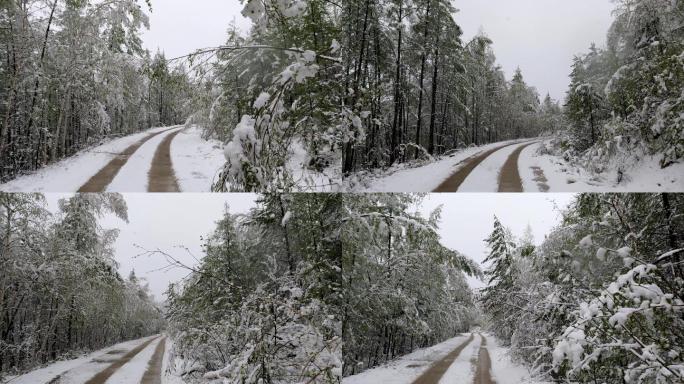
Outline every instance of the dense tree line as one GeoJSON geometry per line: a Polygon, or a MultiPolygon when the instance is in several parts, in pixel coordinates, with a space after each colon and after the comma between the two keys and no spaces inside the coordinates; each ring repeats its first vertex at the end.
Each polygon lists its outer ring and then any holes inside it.
{"type": "Polygon", "coordinates": [[[118,274],[112,246],[117,236],[116,230],[102,228],[97,219],[110,212],[127,221],[126,203],[120,195],[112,194],[79,195],[61,200],[58,213],[49,213],[43,195],[15,194],[0,194],[0,374],[31,369],[42,363],[111,345],[120,341],[142,337],[159,332],[164,326],[163,316],[146,288],[133,274],[126,280],[118,274]]]}
{"type": "Polygon", "coordinates": [[[571,125],[561,147],[571,156],[579,157],[588,166],[600,172],[611,159],[620,169],[625,167],[625,159],[644,154],[657,154],[663,168],[684,158],[684,120],[680,117],[684,110],[684,27],[684,2],[664,0],[618,0],[615,12],[615,20],[608,33],[606,49],[602,49],[592,46],[589,53],[575,57],[565,108],[566,115],[571,125]]]}
{"type": "Polygon", "coordinates": [[[34,170],[56,160],[72,155],[79,150],[107,138],[128,134],[153,126],[177,124],[184,121],[185,114],[182,103],[189,87],[187,76],[180,68],[170,68],[161,53],[153,57],[141,46],[140,29],[148,26],[148,18],[138,0],[97,0],[77,1],[55,0],[11,0],[0,3],[0,136],[0,181],[8,180],[23,172],[34,170]]]}
{"type": "Polygon", "coordinates": [[[174,354],[184,362],[177,373],[187,378],[202,376],[209,379],[224,379],[231,382],[254,383],[281,383],[304,382],[338,383],[341,375],[341,347],[340,305],[342,296],[340,223],[343,196],[334,194],[295,194],[291,195],[264,195],[259,198],[257,207],[245,216],[235,216],[227,211],[205,243],[205,256],[186,280],[171,287],[168,292],[168,317],[175,347],[174,354]]]}
{"type": "Polygon", "coordinates": [[[250,0],[246,2],[242,13],[252,21],[254,28],[244,37],[232,27],[224,46],[202,50],[185,58],[195,76],[192,121],[204,127],[208,136],[212,135],[226,142],[226,164],[214,186],[217,191],[261,192],[266,191],[296,191],[300,189],[323,188],[339,183],[339,177],[319,175],[326,168],[338,169],[341,162],[337,146],[340,128],[349,119],[341,101],[342,85],[339,80],[340,66],[335,3],[324,0],[250,0]],[[303,153],[303,164],[291,162],[296,153],[303,153]]]}
{"type": "MultiPolygon", "coordinates": [[[[351,0],[340,6],[340,29],[346,93],[344,97],[345,104],[355,115],[355,123],[344,136],[344,173],[389,166],[417,158],[430,158],[470,144],[478,145],[502,140],[534,136],[549,128],[539,116],[542,110],[536,90],[525,83],[521,71],[517,70],[509,82],[496,62],[491,40],[481,33],[468,42],[461,42],[462,33],[453,16],[455,10],[448,0],[351,0]]],[[[556,103],[548,99],[550,109],[556,103]]]]}
{"type": "Polygon", "coordinates": [[[491,284],[484,292],[483,302],[491,330],[502,340],[511,345],[514,356],[534,367],[536,371],[560,380],[613,383],[678,383],[684,379],[684,338],[684,270],[683,266],[684,200],[682,195],[652,194],[586,194],[579,196],[565,213],[562,223],[537,248],[528,240],[515,241],[498,221],[490,238],[491,284]]]}
{"type": "Polygon", "coordinates": [[[343,252],[344,300],[343,307],[344,376],[356,374],[423,347],[431,346],[468,330],[477,319],[471,291],[465,279],[465,275],[480,275],[478,265],[456,251],[448,249],[442,245],[436,232],[440,214],[439,209],[426,218],[412,211],[420,204],[421,196],[405,194],[379,194],[375,195],[347,195],[344,200],[343,252]]]}

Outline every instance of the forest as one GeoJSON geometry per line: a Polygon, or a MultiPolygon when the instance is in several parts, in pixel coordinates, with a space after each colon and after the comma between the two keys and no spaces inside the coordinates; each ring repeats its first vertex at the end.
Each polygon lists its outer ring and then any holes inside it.
{"type": "Polygon", "coordinates": [[[175,375],[189,382],[201,379],[251,383],[293,383],[298,382],[339,383],[342,368],[341,304],[343,297],[341,271],[343,195],[333,194],[298,194],[284,195],[268,194],[259,197],[256,208],[246,215],[233,215],[227,210],[205,242],[205,255],[198,267],[183,266],[172,254],[164,254],[171,266],[191,268],[191,273],[186,279],[169,287],[167,307],[168,331],[174,342],[175,375]]]}
{"type": "Polygon", "coordinates": [[[515,240],[501,222],[496,219],[494,230],[488,239],[490,268],[485,272],[490,284],[482,293],[481,304],[490,330],[510,348],[514,357],[530,366],[540,375],[556,380],[578,382],[676,383],[684,380],[684,338],[684,271],[682,267],[684,223],[683,219],[684,196],[676,194],[580,194],[563,215],[562,223],[537,247],[529,238],[515,240]]]}
{"type": "Polygon", "coordinates": [[[10,180],[19,175],[72,155],[81,150],[115,137],[124,136],[150,127],[182,124],[187,114],[184,103],[189,91],[189,79],[182,67],[170,67],[162,52],[153,55],[142,47],[141,29],[149,27],[148,18],[140,4],[135,0],[97,1],[35,0],[10,0],[0,4],[0,119],[0,182],[10,180]]]}
{"type": "MultiPolygon", "coordinates": [[[[441,353],[434,346],[459,337],[471,333],[488,332],[497,346],[507,352],[490,362],[492,372],[498,372],[497,383],[538,383],[561,382],[586,383],[680,383],[684,377],[684,315],[683,222],[684,196],[677,194],[578,194],[564,210],[560,221],[540,242],[533,239],[531,227],[519,238],[498,218],[494,217],[492,232],[484,239],[487,255],[480,267],[456,251],[447,249],[439,244],[439,209],[426,218],[410,213],[421,205],[422,195],[382,194],[351,197],[357,222],[344,248],[345,309],[344,314],[344,376],[354,383],[400,380],[415,380],[410,377],[426,360],[436,366],[441,363],[430,356],[441,353]],[[474,275],[485,280],[486,288],[472,290],[464,280],[465,275],[474,275]],[[516,370],[528,379],[518,381],[509,375],[516,370]]],[[[449,371],[427,379],[423,376],[414,382],[443,382],[457,366],[469,371],[469,359],[482,360],[481,349],[479,355],[462,357],[464,365],[449,359],[449,371]]]]}
{"type": "Polygon", "coordinates": [[[478,264],[460,253],[443,246],[436,231],[441,213],[438,209],[425,218],[415,211],[425,196],[405,194],[374,194],[368,195],[345,195],[345,203],[347,214],[344,227],[343,269],[344,283],[343,319],[344,359],[344,375],[349,376],[388,362],[397,357],[442,341],[469,330],[478,318],[474,295],[465,279],[466,275],[481,276],[482,272],[478,264]]]}
{"type": "Polygon", "coordinates": [[[107,213],[127,221],[127,205],[120,194],[83,194],[60,200],[58,212],[52,213],[47,207],[45,197],[38,194],[0,194],[0,380],[4,375],[28,370],[58,359],[73,358],[84,352],[95,350],[122,341],[159,333],[166,326],[161,307],[150,294],[144,281],[138,279],[133,273],[125,279],[118,272],[112,246],[117,236],[117,230],[100,227],[99,220],[107,213]]]}
{"type": "Polygon", "coordinates": [[[607,45],[604,49],[592,45],[588,53],[576,56],[572,67],[570,87],[567,94],[564,110],[568,124],[554,145],[557,153],[592,170],[599,172],[608,167],[617,168],[620,175],[629,166],[643,156],[657,154],[662,168],[681,161],[684,156],[684,121],[681,116],[684,111],[684,26],[684,2],[664,0],[621,0],[615,2],[614,21],[607,34],[607,45]]]}
{"type": "Polygon", "coordinates": [[[344,76],[346,86],[345,105],[353,114],[355,123],[344,133],[344,174],[394,165],[416,159],[431,160],[435,157],[463,147],[520,138],[535,137],[544,132],[560,129],[561,111],[559,104],[547,96],[542,102],[535,88],[527,84],[519,68],[509,80],[498,64],[492,47],[493,41],[482,32],[469,41],[462,41],[462,31],[454,18],[455,7],[450,0],[353,0],[345,3],[341,10],[344,76]]]}
{"type": "Polygon", "coordinates": [[[497,62],[492,40],[483,31],[466,41],[454,15],[457,5],[448,0],[351,0],[341,3],[324,0],[244,0],[242,14],[253,23],[248,32],[230,24],[224,45],[200,48],[183,56],[167,59],[163,52],[152,53],[143,47],[142,30],[150,27],[148,17],[153,5],[149,0],[83,1],[16,0],[3,2],[0,12],[0,96],[0,181],[6,181],[113,138],[154,127],[181,124],[200,126],[205,138],[222,142],[226,161],[211,183],[216,192],[289,192],[306,188],[338,190],[343,176],[349,180],[396,166],[428,163],[466,147],[523,138],[554,137],[542,151],[596,173],[615,168],[619,177],[646,156],[658,156],[662,168],[679,162],[684,154],[682,113],[683,99],[684,4],[677,0],[616,0],[613,23],[608,32],[605,49],[592,44],[588,53],[577,55],[568,70],[571,82],[565,100],[552,100],[527,83],[521,69],[507,74],[497,62]]]}

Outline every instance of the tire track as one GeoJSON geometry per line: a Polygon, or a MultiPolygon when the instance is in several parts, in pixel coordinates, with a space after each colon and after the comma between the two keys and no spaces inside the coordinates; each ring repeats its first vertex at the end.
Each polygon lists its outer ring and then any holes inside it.
{"type": "Polygon", "coordinates": [[[181,129],[165,137],[158,147],[153,158],[150,170],[148,174],[148,192],[181,192],[173,168],[170,150],[172,141],[182,130],[181,129]]]}
{"type": "Polygon", "coordinates": [[[499,150],[521,143],[512,143],[497,147],[475,155],[468,158],[459,163],[464,165],[460,168],[438,187],[434,192],[438,193],[451,192],[457,192],[460,187],[475,168],[490,156],[499,150]]]}
{"type": "Polygon", "coordinates": [[[493,380],[491,376],[491,361],[490,357],[488,353],[487,344],[487,339],[481,334],[479,334],[482,340],[479,351],[479,355],[473,384],[496,384],[496,381],[493,380]]]}
{"type": "Polygon", "coordinates": [[[501,169],[499,176],[499,192],[511,192],[522,193],[524,190],[518,167],[519,159],[521,152],[528,147],[536,143],[535,142],[531,142],[515,149],[515,150],[508,158],[501,169]]]}
{"type": "Polygon", "coordinates": [[[432,366],[413,382],[413,384],[437,384],[457,358],[458,358],[460,354],[474,339],[474,334],[471,334],[468,340],[463,343],[445,357],[432,365],[432,366]]]}
{"type": "Polygon", "coordinates": [[[147,370],[145,372],[141,381],[141,384],[161,384],[162,366],[163,358],[165,350],[165,345],[166,337],[164,337],[157,345],[153,356],[149,363],[147,370]]]}
{"type": "Polygon", "coordinates": [[[127,148],[113,159],[103,168],[96,174],[89,179],[78,191],[80,193],[89,193],[104,192],[108,186],[127,162],[130,157],[143,145],[148,141],[161,134],[177,128],[178,127],[174,127],[150,134],[127,148]]]}
{"type": "Polygon", "coordinates": [[[115,362],[102,371],[97,374],[86,382],[85,384],[104,384],[115,372],[132,359],[155,340],[159,339],[160,335],[147,341],[135,348],[130,351],[126,354],[120,359],[115,362]]]}

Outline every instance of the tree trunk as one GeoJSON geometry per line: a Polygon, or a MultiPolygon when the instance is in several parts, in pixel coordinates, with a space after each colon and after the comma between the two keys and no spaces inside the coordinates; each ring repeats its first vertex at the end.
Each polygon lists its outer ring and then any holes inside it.
{"type": "MultiPolygon", "coordinates": [[[[424,76],[426,59],[425,48],[424,46],[421,55],[421,67],[419,81],[419,100],[417,112],[416,134],[415,139],[416,146],[420,146],[422,123],[422,115],[424,91],[424,76]]],[[[429,23],[431,1],[428,0],[425,17],[425,21],[423,44],[427,44],[429,33],[428,23],[429,23]]],[[[418,158],[420,154],[419,150],[417,148],[415,152],[415,157],[418,158]]]]}
{"type": "Polygon", "coordinates": [[[401,24],[403,17],[403,5],[400,1],[398,16],[398,38],[396,64],[395,90],[394,99],[394,114],[391,135],[390,164],[394,164],[396,162],[398,153],[397,152],[399,144],[399,122],[401,110],[400,106],[401,102],[401,64],[402,42],[402,38],[403,28],[401,24]]]}
{"type": "MultiPolygon", "coordinates": [[[[438,32],[436,43],[434,58],[434,66],[432,84],[432,95],[431,108],[430,121],[429,134],[430,138],[428,151],[430,155],[434,155],[435,151],[435,140],[434,136],[435,130],[436,104],[438,85],[439,56],[439,34],[438,32]]],[[[440,22],[439,16],[437,19],[437,26],[440,22]]]]}

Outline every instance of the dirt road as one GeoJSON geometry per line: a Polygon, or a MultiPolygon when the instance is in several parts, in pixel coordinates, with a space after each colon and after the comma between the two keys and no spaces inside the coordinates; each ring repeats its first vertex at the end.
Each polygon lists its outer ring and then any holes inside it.
{"type": "Polygon", "coordinates": [[[156,348],[153,356],[148,365],[148,367],[142,379],[141,384],[161,384],[162,364],[165,348],[165,343],[166,339],[164,337],[158,344],[156,348]]]}
{"type": "Polygon", "coordinates": [[[114,362],[109,366],[105,369],[97,374],[87,381],[86,380],[85,384],[103,384],[115,373],[122,367],[129,362],[137,355],[149,345],[153,342],[159,337],[148,340],[137,347],[133,349],[127,353],[122,357],[114,362]]]}
{"type": "Polygon", "coordinates": [[[457,192],[460,187],[473,170],[491,155],[500,150],[516,144],[514,143],[510,144],[504,145],[495,148],[470,157],[461,162],[462,166],[451,176],[438,187],[434,192],[440,193],[447,192],[457,192]]]}
{"type": "Polygon", "coordinates": [[[166,134],[170,131],[177,130],[177,131],[167,135],[158,146],[153,159],[150,160],[151,166],[149,174],[149,188],[154,190],[154,192],[178,192],[179,190],[177,181],[173,172],[170,155],[170,147],[172,141],[182,129],[177,127],[173,127],[150,134],[127,148],[122,152],[118,154],[104,167],[87,181],[78,191],[82,193],[91,193],[104,192],[124,167],[140,148],[154,138],[160,135],[166,134]]]}
{"type": "Polygon", "coordinates": [[[518,143],[520,142],[502,145],[492,149],[480,153],[462,161],[457,171],[439,186],[434,192],[440,193],[447,192],[458,192],[460,187],[473,172],[480,165],[491,156],[499,151],[515,145],[519,146],[507,159],[501,166],[498,183],[498,188],[499,192],[524,192],[518,166],[519,158],[522,151],[537,142],[518,143]]]}
{"type": "Polygon", "coordinates": [[[524,192],[518,166],[519,158],[522,151],[534,143],[528,143],[528,144],[520,146],[511,154],[501,169],[499,176],[499,192],[515,192],[519,193],[524,192]]]}
{"type": "Polygon", "coordinates": [[[181,192],[173,168],[171,157],[171,143],[176,136],[182,131],[179,130],[167,136],[166,136],[157,149],[153,158],[151,168],[148,174],[148,192],[181,192]]]}
{"type": "Polygon", "coordinates": [[[491,374],[491,360],[487,348],[487,339],[481,334],[478,335],[481,337],[481,342],[474,380],[474,384],[496,384],[496,382],[492,379],[491,374]]]}
{"type": "Polygon", "coordinates": [[[441,360],[440,360],[435,363],[417,379],[415,380],[413,384],[437,384],[457,358],[458,358],[460,354],[474,339],[474,335],[472,333],[467,341],[463,343],[441,360]]]}

